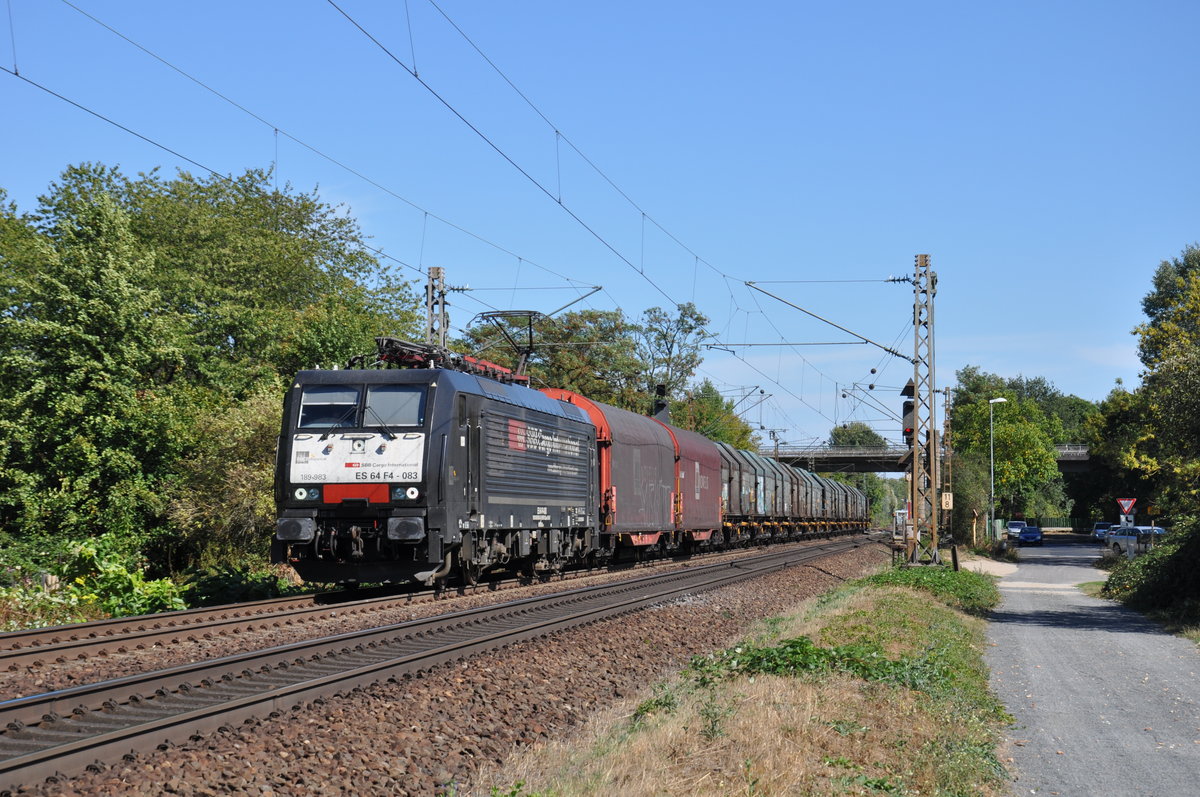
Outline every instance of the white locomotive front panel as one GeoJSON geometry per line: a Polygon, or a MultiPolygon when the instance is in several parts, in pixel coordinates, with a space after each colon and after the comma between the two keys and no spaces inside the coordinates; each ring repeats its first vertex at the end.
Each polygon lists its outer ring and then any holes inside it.
{"type": "Polygon", "coordinates": [[[289,480],[293,484],[347,483],[364,482],[420,482],[423,475],[425,437],[424,433],[399,433],[390,438],[386,435],[366,432],[351,432],[331,435],[297,434],[293,436],[289,480]]]}

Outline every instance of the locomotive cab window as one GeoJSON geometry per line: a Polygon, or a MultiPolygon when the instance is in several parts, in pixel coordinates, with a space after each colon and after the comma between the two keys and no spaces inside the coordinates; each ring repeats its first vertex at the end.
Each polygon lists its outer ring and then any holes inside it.
{"type": "Polygon", "coordinates": [[[397,385],[382,385],[368,387],[367,402],[364,420],[365,426],[421,426],[424,422],[426,391],[425,386],[397,385]]]}
{"type": "Polygon", "coordinates": [[[355,426],[360,392],[360,388],[343,386],[309,386],[303,390],[298,428],[338,428],[355,426]]]}

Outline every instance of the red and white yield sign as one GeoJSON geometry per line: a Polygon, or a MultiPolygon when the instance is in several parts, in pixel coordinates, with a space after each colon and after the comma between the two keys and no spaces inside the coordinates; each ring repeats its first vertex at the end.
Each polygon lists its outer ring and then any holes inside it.
{"type": "Polygon", "coordinates": [[[1136,502],[1137,498],[1118,498],[1117,502],[1121,510],[1122,514],[1130,514],[1136,502]]]}

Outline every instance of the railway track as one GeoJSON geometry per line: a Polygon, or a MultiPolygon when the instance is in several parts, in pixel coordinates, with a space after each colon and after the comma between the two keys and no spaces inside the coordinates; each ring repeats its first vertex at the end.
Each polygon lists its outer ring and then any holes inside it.
{"type": "Polygon", "coordinates": [[[341,634],[28,697],[0,703],[0,781],[0,792],[165,744],[172,743],[299,704],[539,636],[598,621],[692,593],[712,589],[825,557],[868,543],[868,538],[856,537],[826,543],[571,590],[372,629],[341,634]]]}
{"type": "Polygon", "coordinates": [[[0,633],[0,671],[88,657],[115,650],[121,652],[143,648],[198,631],[202,633],[220,633],[222,628],[235,628],[270,623],[291,612],[303,611],[314,606],[314,595],[303,595],[252,602],[132,617],[116,618],[45,628],[29,629],[0,633]]]}
{"type": "MultiPolygon", "coordinates": [[[[197,640],[312,622],[321,618],[363,615],[436,599],[438,593],[426,592],[392,591],[380,596],[354,599],[354,592],[307,595],[125,618],[119,618],[46,628],[0,633],[0,672],[40,667],[115,653],[124,653],[197,640]]],[[[517,578],[498,578],[466,589],[501,590],[529,583],[517,578]]],[[[596,570],[570,571],[555,577],[565,580],[596,575],[596,570]]],[[[676,560],[664,559],[640,565],[650,567],[677,564],[676,560]]]]}

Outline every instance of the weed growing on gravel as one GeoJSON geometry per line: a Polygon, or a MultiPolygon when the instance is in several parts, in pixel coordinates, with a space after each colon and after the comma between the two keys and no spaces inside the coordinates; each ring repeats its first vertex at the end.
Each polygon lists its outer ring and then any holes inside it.
{"type": "Polygon", "coordinates": [[[679,707],[679,698],[670,684],[658,683],[653,686],[654,696],[638,705],[631,718],[631,723],[636,726],[644,722],[647,718],[660,713],[672,713],[679,707]]]}

